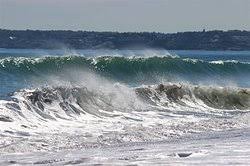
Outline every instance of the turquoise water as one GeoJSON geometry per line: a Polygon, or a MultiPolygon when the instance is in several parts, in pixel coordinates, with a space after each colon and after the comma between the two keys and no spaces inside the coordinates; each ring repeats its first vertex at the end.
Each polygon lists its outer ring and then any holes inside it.
{"type": "MultiPolygon", "coordinates": [[[[131,86],[139,86],[142,84],[154,84],[168,82],[182,82],[194,84],[217,84],[223,86],[231,85],[243,87],[250,87],[250,51],[176,51],[154,50],[43,50],[21,49],[0,49],[0,78],[1,82],[0,93],[0,98],[7,98],[14,92],[24,88],[37,88],[34,86],[45,86],[50,83],[47,79],[48,76],[53,77],[61,77],[64,79],[64,72],[85,71],[90,71],[98,74],[113,80],[127,84],[131,86]]],[[[70,82],[75,80],[69,79],[70,82]]]]}

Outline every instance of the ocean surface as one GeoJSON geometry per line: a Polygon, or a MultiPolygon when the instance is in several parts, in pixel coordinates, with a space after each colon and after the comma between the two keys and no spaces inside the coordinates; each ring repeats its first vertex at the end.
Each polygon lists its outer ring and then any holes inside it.
{"type": "Polygon", "coordinates": [[[50,50],[15,49],[0,49],[0,165],[33,165],[71,165],[75,164],[84,165],[100,164],[113,165],[201,165],[250,165],[250,51],[177,51],[155,50],[50,50]]]}

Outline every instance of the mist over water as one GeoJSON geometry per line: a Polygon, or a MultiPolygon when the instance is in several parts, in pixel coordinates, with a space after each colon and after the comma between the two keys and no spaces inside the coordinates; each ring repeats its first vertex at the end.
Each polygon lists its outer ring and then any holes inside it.
{"type": "MultiPolygon", "coordinates": [[[[64,79],[66,72],[70,77],[76,71],[88,71],[115,81],[125,83],[134,86],[139,86],[142,84],[154,84],[168,82],[187,82],[193,84],[218,84],[224,86],[232,85],[234,86],[249,87],[249,56],[248,52],[222,52],[180,51],[176,53],[162,50],[124,50],[120,51],[104,50],[68,51],[70,50],[11,50],[1,49],[0,70],[2,77],[2,83],[5,88],[1,88],[0,92],[1,97],[6,97],[6,94],[11,93],[19,89],[25,88],[41,82],[46,85],[47,78],[51,76],[57,78],[64,79]]],[[[73,75],[71,79],[65,80],[72,82],[76,80],[73,75]]]]}
{"type": "Polygon", "coordinates": [[[235,130],[241,130],[249,127],[250,93],[250,52],[225,52],[191,51],[138,50],[86,50],[66,51],[56,50],[52,51],[46,50],[10,50],[0,49],[0,77],[1,81],[0,94],[0,118],[1,152],[31,152],[51,152],[63,150],[82,149],[93,147],[116,146],[129,143],[167,141],[197,134],[235,130]]]}

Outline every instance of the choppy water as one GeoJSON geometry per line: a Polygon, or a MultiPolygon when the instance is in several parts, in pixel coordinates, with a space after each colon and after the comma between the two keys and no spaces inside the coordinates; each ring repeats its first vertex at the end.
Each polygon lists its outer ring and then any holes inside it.
{"type": "Polygon", "coordinates": [[[225,156],[225,164],[230,164],[230,158],[235,162],[247,164],[248,148],[243,148],[243,143],[249,141],[250,79],[250,52],[240,52],[182,51],[144,50],[16,50],[0,49],[0,78],[1,82],[0,93],[0,141],[1,163],[33,164],[37,162],[41,164],[74,164],[69,162],[77,161],[81,164],[107,163],[140,164],[164,163],[169,162],[184,164],[192,164],[204,161],[204,164],[209,164],[209,157],[216,156],[214,144],[223,146],[218,157],[218,165],[223,159],[223,152],[225,156]],[[137,151],[125,160],[118,160],[127,155],[135,149],[142,149],[137,151]],[[38,160],[40,155],[45,155],[47,159],[38,160]],[[78,155],[85,154],[85,159],[81,160],[78,155]],[[237,160],[238,151],[241,152],[241,159],[237,160]],[[224,145],[224,138],[228,138],[228,144],[224,145]],[[235,151],[235,153],[228,152],[228,148],[235,151]],[[113,152],[106,154],[111,147],[113,152]],[[148,150],[155,146],[153,152],[148,150]],[[158,159],[155,155],[160,155],[158,159]],[[17,153],[22,155],[18,157],[17,153]],[[59,157],[63,155],[64,159],[59,157]]]}

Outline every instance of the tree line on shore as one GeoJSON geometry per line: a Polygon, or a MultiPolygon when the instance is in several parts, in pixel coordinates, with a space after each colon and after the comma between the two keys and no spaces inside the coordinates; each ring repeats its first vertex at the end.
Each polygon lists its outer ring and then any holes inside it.
{"type": "Polygon", "coordinates": [[[85,49],[135,49],[148,48],[157,49],[180,50],[250,50],[250,31],[230,30],[232,31],[221,31],[217,30],[213,31],[184,32],[172,33],[142,32],[126,32],[122,33],[118,32],[105,32],[83,31],[49,30],[51,31],[29,30],[12,30],[0,29],[0,48],[9,48],[32,49],[58,49],[62,48],[85,49]]]}

